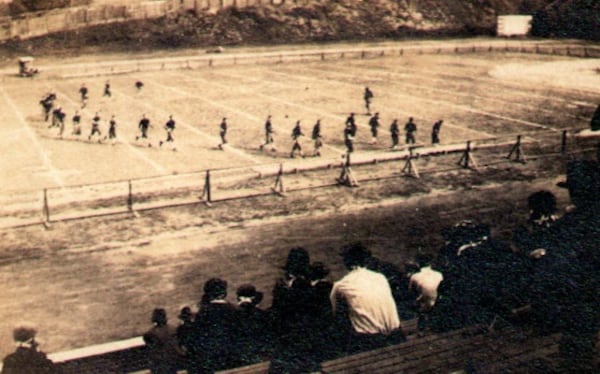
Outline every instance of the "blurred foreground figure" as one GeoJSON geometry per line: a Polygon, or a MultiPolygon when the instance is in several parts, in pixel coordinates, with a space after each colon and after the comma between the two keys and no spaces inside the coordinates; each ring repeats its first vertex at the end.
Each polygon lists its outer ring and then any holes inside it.
{"type": "Polygon", "coordinates": [[[17,345],[17,349],[14,353],[10,354],[4,358],[2,374],[23,374],[60,373],[59,369],[55,366],[51,360],[47,358],[46,354],[37,350],[38,344],[35,340],[35,336],[37,332],[33,327],[26,325],[17,326],[13,331],[13,337],[17,345]]]}

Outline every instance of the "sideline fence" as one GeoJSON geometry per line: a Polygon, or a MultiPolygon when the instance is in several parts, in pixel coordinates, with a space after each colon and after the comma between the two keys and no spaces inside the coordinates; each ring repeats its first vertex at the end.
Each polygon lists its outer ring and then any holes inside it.
{"type": "Polygon", "coordinates": [[[49,225],[53,222],[120,214],[136,215],[140,212],[155,209],[198,204],[209,205],[224,201],[271,195],[285,196],[289,192],[344,185],[357,186],[362,182],[401,178],[405,176],[419,177],[423,175],[463,169],[472,169],[478,171],[482,168],[502,163],[525,163],[529,160],[547,157],[570,157],[583,153],[596,155],[600,134],[593,134],[588,137],[579,136],[574,130],[542,131],[490,138],[469,140],[465,143],[432,146],[424,145],[405,147],[398,151],[352,153],[352,160],[318,159],[293,161],[236,168],[204,170],[183,174],[115,181],[106,183],[47,188],[42,191],[40,198],[16,205],[4,204],[1,209],[4,217],[0,219],[0,229],[40,224],[49,225]],[[419,159],[436,157],[435,167],[420,166],[419,159]],[[387,163],[386,167],[378,167],[382,163],[387,163]]]}
{"type": "Polygon", "coordinates": [[[351,59],[364,59],[384,57],[399,57],[413,55],[485,53],[524,53],[586,58],[600,58],[600,47],[569,44],[546,43],[533,41],[506,42],[498,40],[485,43],[465,43],[453,45],[449,44],[444,46],[408,45],[403,47],[393,46],[336,49],[330,48],[296,51],[283,51],[246,54],[242,53],[214,53],[192,56],[105,62],[95,63],[92,69],[88,64],[71,64],[42,68],[44,72],[64,78],[73,78],[170,70],[187,70],[227,66],[258,64],[265,65],[272,64],[317,62],[321,61],[351,59]]]}

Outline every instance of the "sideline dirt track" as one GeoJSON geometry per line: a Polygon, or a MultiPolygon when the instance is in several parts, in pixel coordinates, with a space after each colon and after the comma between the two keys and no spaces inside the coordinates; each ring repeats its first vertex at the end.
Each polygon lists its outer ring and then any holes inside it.
{"type": "MultiPolygon", "coordinates": [[[[291,144],[289,134],[296,119],[302,120],[304,133],[308,135],[315,120],[322,117],[326,147],[323,158],[338,158],[343,149],[341,130],[345,118],[350,111],[358,112],[359,132],[356,146],[359,151],[383,151],[389,144],[387,129],[392,118],[398,118],[402,126],[408,116],[414,116],[419,127],[418,138],[428,142],[430,124],[443,117],[442,143],[459,142],[471,137],[481,138],[551,129],[586,128],[600,92],[548,84],[519,75],[520,69],[539,67],[539,74],[555,74],[555,64],[580,65],[580,59],[551,56],[476,53],[463,55],[409,56],[356,60],[231,67],[71,79],[37,78],[30,82],[4,76],[0,94],[2,123],[14,124],[0,129],[4,156],[0,168],[3,200],[45,187],[123,179],[228,166],[252,165],[284,161],[291,144]],[[83,115],[84,136],[89,132],[90,117],[98,110],[106,121],[112,112],[117,116],[121,143],[114,146],[56,139],[40,119],[38,98],[49,89],[57,90],[60,104],[70,118],[78,102],[77,90],[84,81],[90,89],[90,101],[83,115]],[[177,121],[177,152],[135,145],[136,124],[143,112],[153,120],[152,141],[165,137],[161,127],[171,113],[177,121]],[[382,114],[379,145],[369,145],[370,137],[363,112],[362,91],[367,84],[375,93],[373,108],[382,114]],[[279,150],[275,157],[256,150],[263,137],[263,121],[270,112],[273,116],[279,150]],[[229,118],[231,151],[222,152],[214,149],[218,140],[218,125],[222,116],[229,118]],[[105,80],[110,79],[114,97],[100,98],[105,80]],[[138,78],[146,84],[138,94],[132,84],[138,78]]],[[[290,246],[305,245],[315,259],[331,265],[333,280],[343,274],[336,249],[350,239],[366,239],[380,257],[399,264],[420,247],[429,252],[439,245],[438,229],[457,220],[474,216],[495,224],[501,216],[512,222],[524,216],[523,200],[530,191],[554,183],[554,174],[538,175],[539,164],[524,166],[526,176],[508,190],[500,186],[469,190],[469,171],[447,178],[465,181],[466,190],[440,187],[439,196],[421,185],[428,182],[389,181],[392,191],[377,193],[381,186],[374,182],[353,190],[336,188],[295,194],[285,199],[269,197],[217,206],[209,214],[203,206],[152,212],[137,219],[117,217],[56,224],[48,232],[39,227],[0,232],[3,288],[0,292],[0,355],[12,350],[10,332],[15,322],[24,319],[38,324],[44,350],[52,352],[136,336],[147,329],[149,312],[156,306],[165,306],[173,320],[181,304],[196,304],[204,281],[215,275],[230,281],[230,296],[241,283],[254,282],[267,296],[263,306],[270,305],[269,292],[290,246]],[[410,195],[411,188],[431,194],[406,200],[397,196],[410,195]]],[[[589,69],[582,69],[578,78],[589,83],[589,69]]],[[[562,203],[567,202],[563,191],[556,190],[562,203]]],[[[306,150],[313,150],[308,140],[304,141],[306,150]]]]}

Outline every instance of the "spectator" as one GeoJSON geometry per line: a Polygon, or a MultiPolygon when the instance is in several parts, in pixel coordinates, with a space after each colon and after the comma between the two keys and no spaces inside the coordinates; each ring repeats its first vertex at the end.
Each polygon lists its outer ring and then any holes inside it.
{"type": "Polygon", "coordinates": [[[48,359],[45,353],[37,349],[38,343],[34,340],[37,333],[35,328],[27,324],[24,324],[16,327],[13,331],[13,337],[17,345],[16,351],[6,356],[3,361],[2,374],[36,374],[59,373],[60,371],[52,361],[48,359]]]}
{"type": "Polygon", "coordinates": [[[419,313],[418,320],[418,326],[420,331],[425,329],[428,317],[428,312],[434,307],[438,294],[438,288],[443,279],[442,273],[433,269],[431,265],[432,261],[431,256],[420,255],[418,261],[418,262],[421,267],[419,271],[410,276],[409,289],[414,289],[418,295],[416,299],[416,304],[419,313]]]}
{"type": "Polygon", "coordinates": [[[341,253],[344,264],[350,272],[340,280],[334,283],[330,297],[333,313],[343,316],[345,314],[351,325],[347,353],[373,349],[389,343],[394,343],[406,340],[401,328],[398,313],[388,281],[383,275],[366,268],[367,262],[372,255],[363,244],[358,242],[343,247],[341,253]]]}
{"type": "Polygon", "coordinates": [[[150,330],[146,332],[143,336],[144,341],[148,350],[148,355],[150,372],[154,374],[173,374],[177,373],[177,365],[179,357],[183,352],[180,350],[177,338],[177,332],[175,328],[167,323],[167,315],[165,309],[159,308],[155,308],[152,314],[151,321],[154,325],[150,330]]]}
{"type": "Polygon", "coordinates": [[[567,166],[567,181],[558,185],[568,188],[570,199],[575,208],[554,223],[548,231],[544,240],[548,253],[535,263],[534,276],[532,284],[532,293],[543,296],[532,299],[532,307],[536,323],[547,331],[557,331],[562,332],[559,350],[562,358],[561,370],[580,373],[594,371],[594,344],[597,339],[600,322],[600,310],[598,306],[598,296],[600,292],[600,278],[598,270],[600,266],[600,215],[600,200],[597,196],[600,192],[600,167],[597,161],[572,161],[567,166]]]}
{"type": "Polygon", "coordinates": [[[415,132],[417,131],[417,127],[415,123],[414,122],[413,117],[410,117],[408,122],[406,123],[404,128],[406,137],[405,136],[405,140],[406,144],[414,144],[415,142],[415,132]]]}
{"type": "Polygon", "coordinates": [[[185,356],[184,363],[185,368],[189,373],[193,373],[197,371],[195,364],[194,358],[197,354],[194,350],[193,338],[194,330],[194,314],[189,306],[184,306],[179,313],[178,318],[181,322],[176,331],[178,343],[185,356]]]}
{"type": "Polygon", "coordinates": [[[313,333],[316,329],[314,308],[311,304],[311,287],[308,278],[310,259],[307,251],[300,247],[290,249],[284,269],[285,273],[284,277],[278,280],[273,290],[273,301],[271,309],[273,317],[273,324],[276,336],[278,337],[269,369],[271,373],[290,372],[311,372],[320,369],[318,352],[313,349],[316,343],[317,336],[313,333]]]}
{"type": "Polygon", "coordinates": [[[196,354],[196,364],[200,372],[205,373],[210,373],[230,367],[236,362],[233,342],[235,338],[235,332],[234,327],[236,310],[233,305],[226,301],[227,291],[227,282],[219,278],[212,278],[205,283],[204,288],[204,292],[199,307],[199,311],[194,322],[193,342],[194,350],[196,354]]]}
{"type": "Polygon", "coordinates": [[[542,241],[548,231],[557,220],[556,198],[553,193],[544,190],[533,193],[528,197],[529,217],[526,225],[519,226],[513,234],[512,243],[515,249],[526,256],[538,257],[545,254],[544,245],[542,241]]]}
{"type": "Polygon", "coordinates": [[[237,366],[243,366],[248,365],[262,361],[268,358],[271,339],[270,329],[271,329],[268,313],[258,307],[263,298],[263,293],[257,291],[253,285],[249,284],[244,284],[237,289],[237,298],[238,308],[236,314],[236,342],[237,346],[238,362],[237,366]]]}

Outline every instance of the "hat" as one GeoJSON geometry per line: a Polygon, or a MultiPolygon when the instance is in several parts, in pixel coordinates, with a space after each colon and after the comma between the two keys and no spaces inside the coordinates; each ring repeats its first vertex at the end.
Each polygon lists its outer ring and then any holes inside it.
{"type": "Polygon", "coordinates": [[[572,161],[567,164],[567,177],[566,181],[560,182],[556,185],[559,187],[568,188],[572,203],[576,205],[581,205],[590,202],[597,202],[600,191],[600,168],[597,161],[583,160],[578,161],[572,161]]]}
{"type": "Polygon", "coordinates": [[[314,262],[310,267],[309,272],[309,276],[310,280],[317,280],[325,278],[330,272],[330,270],[326,265],[321,262],[314,262]]]}
{"type": "Polygon", "coordinates": [[[368,258],[371,257],[371,253],[362,242],[356,242],[346,245],[341,248],[340,254],[343,258],[344,262],[347,267],[364,265],[368,258]]]}
{"type": "Polygon", "coordinates": [[[556,197],[552,192],[544,190],[539,191],[535,192],[528,196],[528,206],[531,211],[541,214],[546,215],[550,215],[556,213],[556,197]]]}
{"type": "Polygon", "coordinates": [[[261,292],[256,291],[256,289],[253,285],[249,284],[244,284],[239,287],[236,292],[238,299],[247,298],[248,298],[252,299],[251,304],[255,305],[259,304],[262,301],[263,297],[263,293],[261,292]]]}
{"type": "Polygon", "coordinates": [[[186,320],[190,319],[193,315],[190,307],[188,306],[184,306],[180,311],[180,312],[177,318],[181,320],[186,320]]]}
{"type": "Polygon", "coordinates": [[[33,339],[37,333],[36,329],[32,326],[28,324],[22,324],[14,328],[13,333],[13,337],[16,342],[27,342],[33,339]]]}
{"type": "Polygon", "coordinates": [[[295,247],[290,250],[287,258],[285,266],[283,268],[287,273],[297,275],[307,275],[308,269],[310,265],[310,261],[308,252],[304,248],[300,247],[295,247]]]}
{"type": "Polygon", "coordinates": [[[155,308],[152,313],[151,322],[159,325],[163,325],[167,323],[167,317],[166,310],[162,308],[155,308]]]}
{"type": "Polygon", "coordinates": [[[204,287],[204,291],[205,295],[210,299],[208,300],[213,300],[219,298],[224,298],[227,294],[227,282],[219,278],[212,278],[205,283],[204,287]]]}

